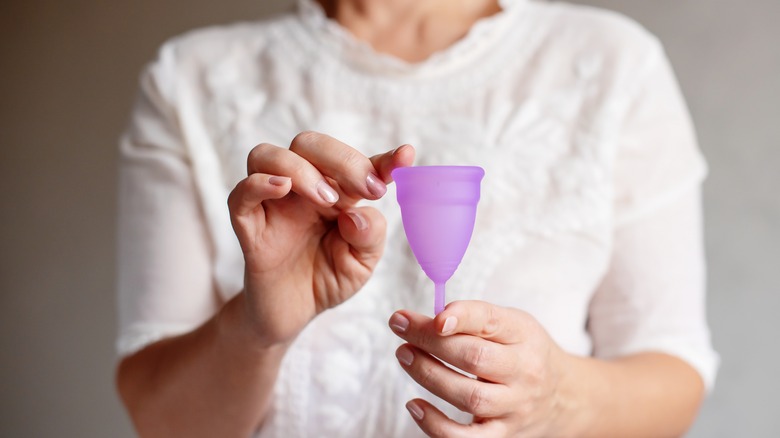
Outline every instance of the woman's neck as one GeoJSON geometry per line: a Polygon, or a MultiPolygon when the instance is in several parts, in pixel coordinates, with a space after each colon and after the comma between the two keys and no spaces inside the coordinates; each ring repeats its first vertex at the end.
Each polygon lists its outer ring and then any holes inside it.
{"type": "Polygon", "coordinates": [[[394,56],[409,62],[418,62],[427,58],[432,54],[447,48],[466,35],[471,26],[479,19],[497,13],[501,8],[496,0],[318,0],[328,15],[357,38],[370,44],[376,51],[394,56]]]}

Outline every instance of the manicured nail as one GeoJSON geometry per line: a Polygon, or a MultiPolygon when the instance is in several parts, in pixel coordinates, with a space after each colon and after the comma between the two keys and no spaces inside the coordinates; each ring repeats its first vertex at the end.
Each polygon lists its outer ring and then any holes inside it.
{"type": "Polygon", "coordinates": [[[272,176],[268,179],[269,184],[276,186],[283,186],[287,184],[290,180],[290,177],[272,176]]]}
{"type": "Polygon", "coordinates": [[[387,190],[386,185],[376,176],[371,173],[369,173],[366,179],[366,183],[368,191],[377,198],[381,198],[385,194],[387,190]]]}
{"type": "Polygon", "coordinates": [[[409,321],[406,317],[399,313],[392,314],[390,321],[390,327],[395,331],[400,333],[404,333],[407,329],[409,325],[409,321]]]}
{"type": "Polygon", "coordinates": [[[448,335],[454,332],[458,322],[458,319],[454,316],[449,316],[451,317],[447,317],[441,330],[441,334],[444,335],[448,335]]]}
{"type": "Polygon", "coordinates": [[[414,359],[414,355],[411,350],[406,347],[400,347],[396,352],[396,356],[399,361],[403,364],[407,366],[411,365],[414,359]]]}
{"type": "Polygon", "coordinates": [[[358,230],[363,231],[368,228],[368,223],[364,217],[360,214],[355,211],[348,211],[347,214],[353,222],[358,230]]]}
{"type": "Polygon", "coordinates": [[[406,404],[406,408],[415,419],[419,421],[423,419],[424,415],[424,412],[415,402],[411,401],[406,404]]]}
{"type": "Polygon", "coordinates": [[[326,181],[322,180],[317,183],[316,188],[319,195],[325,202],[332,204],[338,201],[339,197],[336,191],[326,182],[326,181]]]}

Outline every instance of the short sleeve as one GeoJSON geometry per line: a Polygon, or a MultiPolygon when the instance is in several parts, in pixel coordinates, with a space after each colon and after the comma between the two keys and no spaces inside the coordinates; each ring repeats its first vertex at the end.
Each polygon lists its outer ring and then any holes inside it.
{"type": "Polygon", "coordinates": [[[634,78],[629,79],[626,114],[622,125],[615,165],[615,220],[618,225],[622,224],[662,206],[702,182],[707,172],[706,164],[698,148],[692,121],[672,69],[660,44],[653,39],[642,64],[634,78]]]}
{"type": "Polygon", "coordinates": [[[118,296],[119,330],[117,348],[119,355],[126,355],[162,338],[190,331],[216,312],[217,300],[212,278],[211,250],[203,213],[197,195],[191,163],[181,138],[175,107],[175,65],[172,50],[163,48],[158,59],[145,69],[141,77],[140,88],[128,127],[120,141],[118,239],[118,296]]]}
{"type": "Polygon", "coordinates": [[[705,264],[702,237],[700,186],[707,169],[699,151],[691,121],[671,69],[662,49],[658,46],[648,58],[644,71],[639,75],[623,126],[615,164],[614,233],[610,266],[590,304],[588,329],[593,339],[595,357],[607,358],[647,351],[663,352],[683,359],[700,373],[708,389],[712,387],[719,359],[711,345],[705,310],[705,264]]]}

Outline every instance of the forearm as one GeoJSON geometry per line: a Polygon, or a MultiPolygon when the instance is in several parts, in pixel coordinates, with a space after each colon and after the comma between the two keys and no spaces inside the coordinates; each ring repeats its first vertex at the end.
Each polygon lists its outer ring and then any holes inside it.
{"type": "Polygon", "coordinates": [[[224,305],[217,315],[192,332],[155,343],[122,361],[117,370],[117,383],[120,394],[141,436],[248,436],[262,422],[268,407],[280,364],[286,350],[285,345],[266,348],[258,346],[244,314],[243,293],[224,305]]]}
{"type": "Polygon", "coordinates": [[[642,353],[608,361],[590,358],[567,356],[567,371],[561,381],[563,418],[568,418],[566,430],[573,436],[604,437],[674,437],[683,435],[693,422],[704,394],[704,385],[699,375],[690,365],[675,357],[660,353],[642,353]]]}

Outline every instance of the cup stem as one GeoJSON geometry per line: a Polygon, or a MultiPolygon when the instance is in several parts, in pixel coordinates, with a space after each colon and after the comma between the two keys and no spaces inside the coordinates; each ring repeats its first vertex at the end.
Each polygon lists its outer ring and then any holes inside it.
{"type": "Polygon", "coordinates": [[[434,311],[435,315],[437,315],[444,310],[445,304],[445,286],[446,282],[439,283],[435,283],[435,296],[434,311]]]}

